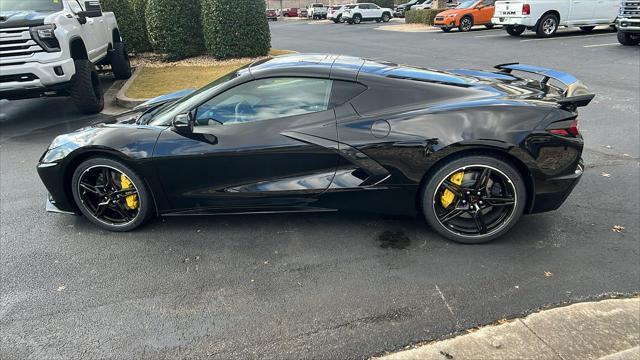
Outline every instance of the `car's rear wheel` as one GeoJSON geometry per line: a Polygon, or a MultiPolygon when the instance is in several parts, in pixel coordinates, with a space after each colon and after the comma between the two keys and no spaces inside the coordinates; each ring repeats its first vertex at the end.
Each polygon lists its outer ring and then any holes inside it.
{"type": "Polygon", "coordinates": [[[92,114],[99,113],[104,107],[104,98],[101,87],[101,82],[94,65],[90,60],[74,60],[76,73],[72,77],[68,92],[77,108],[82,112],[88,114],[92,114]]]}
{"type": "Polygon", "coordinates": [[[595,26],[580,26],[582,27],[578,27],[584,32],[590,32],[594,30],[595,28],[595,26]]]}
{"type": "Polygon", "coordinates": [[[459,31],[463,32],[467,32],[470,31],[473,26],[473,20],[472,18],[468,16],[464,16],[460,21],[460,25],[458,27],[459,31]]]}
{"type": "Polygon", "coordinates": [[[341,16],[343,15],[338,15],[337,19],[339,23],[344,23],[345,21],[343,17],[341,16]]]}
{"type": "Polygon", "coordinates": [[[113,73],[116,79],[126,79],[130,78],[131,74],[131,70],[130,61],[126,47],[123,42],[118,42],[120,43],[115,43],[112,51],[110,54],[110,61],[113,73]]]}
{"type": "Polygon", "coordinates": [[[391,18],[389,14],[385,13],[384,13],[381,18],[382,22],[389,22],[391,18]]]}
{"type": "Polygon", "coordinates": [[[545,38],[553,36],[557,32],[559,20],[554,14],[545,14],[540,20],[537,27],[536,32],[538,37],[545,37],[545,38]]]}
{"type": "Polygon", "coordinates": [[[505,27],[506,32],[510,35],[513,36],[520,36],[526,29],[526,27],[524,26],[519,26],[509,25],[505,27]]]}
{"type": "Polygon", "coordinates": [[[354,15],[352,20],[354,24],[360,24],[362,20],[361,16],[359,14],[355,14],[357,15],[354,15]]]}
{"type": "Polygon", "coordinates": [[[141,225],[153,215],[153,202],[143,180],[132,170],[122,163],[108,158],[98,157],[86,160],[75,169],[72,179],[72,193],[75,201],[82,214],[92,222],[109,231],[130,231],[141,225]]]}
{"type": "Polygon", "coordinates": [[[444,237],[457,242],[471,244],[488,242],[503,235],[511,229],[523,213],[526,201],[526,190],[521,174],[508,161],[495,157],[480,155],[471,155],[455,159],[438,168],[430,177],[423,188],[421,201],[423,213],[428,224],[444,237]]]}

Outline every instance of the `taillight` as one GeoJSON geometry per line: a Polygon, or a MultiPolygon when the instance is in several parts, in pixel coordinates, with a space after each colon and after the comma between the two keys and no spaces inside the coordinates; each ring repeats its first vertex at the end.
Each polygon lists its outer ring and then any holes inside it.
{"type": "Polygon", "coordinates": [[[562,121],[551,124],[546,130],[550,133],[561,136],[568,137],[579,137],[580,135],[578,120],[574,119],[575,120],[562,121]]]}
{"type": "Polygon", "coordinates": [[[522,15],[530,15],[530,4],[523,4],[522,9],[522,15]]]}

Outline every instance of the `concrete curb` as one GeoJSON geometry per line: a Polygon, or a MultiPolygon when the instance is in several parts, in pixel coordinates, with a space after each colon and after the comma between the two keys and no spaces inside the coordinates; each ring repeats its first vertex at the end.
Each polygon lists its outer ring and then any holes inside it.
{"type": "Polygon", "coordinates": [[[126,82],[118,92],[116,96],[116,104],[121,107],[131,109],[150,99],[136,99],[127,97],[126,94],[129,88],[141,72],[141,68],[134,68],[132,75],[126,82]]]}
{"type": "Polygon", "coordinates": [[[640,298],[602,300],[598,302],[580,303],[535,313],[521,319],[516,319],[500,325],[488,326],[474,332],[441,341],[436,341],[410,350],[402,351],[381,357],[386,360],[433,359],[555,359],[623,359],[638,353],[640,344],[640,298]]]}

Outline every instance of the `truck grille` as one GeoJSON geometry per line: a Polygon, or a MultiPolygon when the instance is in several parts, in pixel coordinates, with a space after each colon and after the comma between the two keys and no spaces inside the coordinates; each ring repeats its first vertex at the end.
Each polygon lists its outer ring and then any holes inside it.
{"type": "Polygon", "coordinates": [[[44,51],[44,49],[33,40],[28,27],[21,27],[19,28],[12,28],[0,29],[0,58],[4,62],[15,59],[18,60],[31,56],[35,53],[44,51]]]}
{"type": "Polygon", "coordinates": [[[620,16],[623,17],[627,17],[636,18],[640,17],[640,1],[623,1],[621,5],[620,12],[620,16]]]}

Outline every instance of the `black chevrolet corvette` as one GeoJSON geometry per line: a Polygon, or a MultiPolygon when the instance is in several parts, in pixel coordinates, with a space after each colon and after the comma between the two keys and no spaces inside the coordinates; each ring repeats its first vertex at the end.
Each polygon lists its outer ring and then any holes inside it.
{"type": "Polygon", "coordinates": [[[443,236],[462,243],[486,242],[506,233],[523,214],[557,210],[575,186],[583,173],[582,159],[583,141],[578,129],[576,108],[587,105],[594,96],[574,76],[553,70],[514,63],[498,65],[494,71],[466,70],[438,71],[352,57],[316,54],[283,56],[259,61],[229,74],[199,90],[166,96],[149,102],[106,123],[97,124],[56,138],[39,161],[38,172],[50,194],[47,205],[49,211],[81,214],[107,230],[125,231],[134,229],[155,215],[167,216],[353,210],[424,216],[429,225],[443,236]]]}

